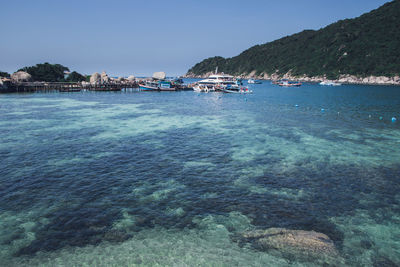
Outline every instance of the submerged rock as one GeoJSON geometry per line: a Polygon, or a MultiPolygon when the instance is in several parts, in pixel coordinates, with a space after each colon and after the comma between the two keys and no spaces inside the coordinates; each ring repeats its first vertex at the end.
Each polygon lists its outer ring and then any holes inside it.
{"type": "Polygon", "coordinates": [[[109,230],[111,231],[107,231],[104,235],[104,240],[111,242],[121,242],[125,241],[130,238],[132,237],[132,236],[124,231],[116,230],[109,230]]]}
{"type": "Polygon", "coordinates": [[[327,235],[313,231],[295,230],[280,228],[271,228],[264,230],[258,230],[243,232],[241,236],[243,242],[249,242],[256,248],[263,251],[276,252],[287,258],[292,258],[305,260],[326,259],[331,259],[326,262],[338,261],[339,254],[336,249],[334,243],[327,235]]]}

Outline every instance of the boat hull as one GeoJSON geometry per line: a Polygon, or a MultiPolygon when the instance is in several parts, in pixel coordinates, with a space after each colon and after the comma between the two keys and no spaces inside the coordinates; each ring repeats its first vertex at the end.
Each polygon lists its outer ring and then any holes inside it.
{"type": "Polygon", "coordinates": [[[157,87],[146,85],[140,84],[139,87],[140,90],[149,91],[176,91],[176,88],[174,87],[157,87]]]}
{"type": "Polygon", "coordinates": [[[257,80],[248,80],[248,84],[262,84],[262,82],[257,80]]]}
{"type": "Polygon", "coordinates": [[[163,88],[157,89],[160,91],[176,91],[176,89],[172,87],[170,88],[163,88]]]}
{"type": "Polygon", "coordinates": [[[141,90],[150,91],[158,91],[159,89],[160,88],[154,87],[152,87],[144,85],[139,85],[139,89],[141,90]]]}
{"type": "Polygon", "coordinates": [[[221,89],[222,92],[227,93],[245,94],[250,94],[253,92],[250,90],[233,90],[225,89],[221,89]]]}

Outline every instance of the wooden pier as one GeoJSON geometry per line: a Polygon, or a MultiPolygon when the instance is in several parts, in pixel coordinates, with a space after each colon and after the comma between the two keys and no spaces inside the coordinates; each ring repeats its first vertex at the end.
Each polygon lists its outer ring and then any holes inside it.
{"type": "Polygon", "coordinates": [[[115,83],[99,84],[84,84],[80,83],[60,82],[20,82],[18,83],[9,83],[6,88],[3,88],[0,92],[8,93],[13,92],[29,92],[48,91],[71,92],[78,92],[82,90],[93,91],[119,91],[127,89],[139,88],[138,83],[134,82],[115,83]]]}

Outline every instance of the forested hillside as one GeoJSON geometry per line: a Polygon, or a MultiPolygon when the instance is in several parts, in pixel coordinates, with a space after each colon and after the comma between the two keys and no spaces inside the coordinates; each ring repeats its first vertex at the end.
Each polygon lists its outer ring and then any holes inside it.
{"type": "Polygon", "coordinates": [[[282,75],[289,72],[293,75],[321,76],[326,75],[330,78],[337,78],[341,74],[348,74],[362,76],[392,76],[400,74],[400,0],[396,0],[386,4],[379,8],[354,19],[341,20],[317,31],[308,30],[261,45],[254,46],[235,57],[229,58],[215,57],[209,58],[197,64],[188,71],[188,75],[200,75],[213,71],[218,66],[219,71],[236,75],[244,75],[255,71],[256,75],[277,73],[282,75]]]}

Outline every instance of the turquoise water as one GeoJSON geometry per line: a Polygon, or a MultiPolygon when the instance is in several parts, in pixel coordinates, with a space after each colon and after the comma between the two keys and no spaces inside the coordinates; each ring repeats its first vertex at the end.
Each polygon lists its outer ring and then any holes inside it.
{"type": "Polygon", "coordinates": [[[391,123],[392,116],[400,118],[400,87],[356,86],[325,87],[306,84],[299,88],[281,88],[264,81],[264,85],[252,85],[253,95],[183,92],[159,93],[131,91],[127,92],[7,94],[0,95],[0,262],[5,266],[122,266],[126,265],[161,266],[289,266],[337,265],[360,266],[400,266],[400,120],[391,123]],[[246,231],[274,227],[324,233],[333,241],[338,253],[336,260],[308,258],[259,248],[250,242],[240,242],[240,235],[246,231]]]}

